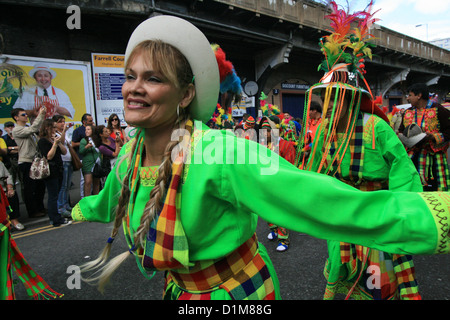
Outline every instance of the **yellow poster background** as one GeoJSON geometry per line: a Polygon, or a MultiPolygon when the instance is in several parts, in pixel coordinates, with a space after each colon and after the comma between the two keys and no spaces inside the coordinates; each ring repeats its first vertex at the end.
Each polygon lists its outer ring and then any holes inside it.
{"type": "MultiPolygon", "coordinates": [[[[83,72],[80,70],[57,68],[52,67],[50,63],[50,68],[56,72],[56,77],[52,79],[52,86],[53,86],[62,90],[68,95],[75,110],[75,113],[73,119],[66,117],[66,121],[76,120],[75,121],[81,120],[82,115],[86,112],[86,107],[85,96],[86,94],[84,86],[83,72]]],[[[36,83],[35,79],[28,76],[29,71],[33,69],[33,67],[27,66],[21,66],[27,75],[27,79],[28,87],[33,89],[36,87],[36,83]]]]}
{"type": "MultiPolygon", "coordinates": [[[[66,116],[66,122],[74,122],[79,123],[83,114],[92,112],[91,99],[90,70],[89,64],[79,63],[69,63],[48,62],[43,62],[48,65],[51,70],[55,71],[56,75],[51,82],[52,86],[63,91],[69,98],[74,110],[73,118],[66,116]]],[[[10,73],[0,72],[0,86],[8,87],[6,92],[0,92],[0,128],[6,121],[13,121],[10,115],[13,108],[19,105],[20,98],[17,97],[19,86],[19,81],[10,73]],[[12,89],[14,92],[14,97],[10,97],[12,89]]],[[[24,78],[26,85],[23,91],[34,94],[36,86],[36,80],[27,73],[33,69],[35,64],[38,63],[39,59],[34,60],[25,59],[17,59],[13,58],[8,62],[17,66],[23,70],[24,78]]]]}

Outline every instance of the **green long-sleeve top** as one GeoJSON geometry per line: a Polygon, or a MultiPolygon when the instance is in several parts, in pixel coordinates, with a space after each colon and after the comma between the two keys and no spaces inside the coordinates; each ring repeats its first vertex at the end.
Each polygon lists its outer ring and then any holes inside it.
{"type": "MultiPolygon", "coordinates": [[[[363,113],[364,117],[363,141],[364,155],[362,169],[362,178],[366,181],[373,181],[388,182],[389,191],[412,191],[419,192],[423,190],[419,175],[413,163],[409,157],[402,143],[388,123],[377,116],[363,113]]],[[[349,173],[351,162],[351,151],[347,148],[340,166],[342,178],[346,180],[350,180],[349,173]]],[[[322,156],[322,149],[318,147],[312,166],[311,171],[317,172],[322,156]]],[[[318,138],[318,146],[322,146],[324,137],[322,133],[318,138]]]]}
{"type": "MultiPolygon", "coordinates": [[[[196,121],[192,142],[193,146],[190,163],[186,165],[182,184],[180,217],[189,244],[189,258],[191,262],[220,258],[231,252],[255,233],[258,215],[263,219],[298,232],[307,233],[318,238],[354,243],[392,253],[407,254],[449,253],[448,223],[449,215],[447,193],[419,193],[380,191],[374,192],[363,192],[326,175],[300,170],[264,146],[246,139],[237,138],[230,132],[209,129],[196,121]],[[444,204],[433,207],[438,202],[444,204]]],[[[120,160],[108,177],[104,189],[97,195],[83,198],[73,210],[72,215],[75,220],[84,220],[108,223],[113,220],[121,187],[128,163],[120,160]]],[[[136,230],[145,205],[153,186],[150,179],[141,179],[134,210],[130,218],[131,229],[136,230]]],[[[127,145],[120,156],[131,150],[127,145]]]]}

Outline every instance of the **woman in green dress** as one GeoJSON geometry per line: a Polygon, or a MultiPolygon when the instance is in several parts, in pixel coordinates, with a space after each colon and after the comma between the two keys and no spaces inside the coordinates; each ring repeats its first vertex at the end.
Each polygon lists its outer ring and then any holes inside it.
{"type": "Polygon", "coordinates": [[[83,156],[82,167],[82,172],[84,179],[84,196],[94,195],[98,194],[99,190],[100,183],[100,179],[93,176],[92,171],[93,167],[97,160],[100,156],[100,152],[95,144],[94,139],[94,127],[91,125],[86,125],[86,136],[80,142],[79,152],[83,156]]]}
{"type": "Polygon", "coordinates": [[[449,220],[448,208],[438,213],[428,205],[430,197],[444,199],[446,194],[393,193],[388,191],[364,193],[328,176],[300,170],[265,147],[249,140],[236,138],[231,132],[209,129],[205,124],[214,112],[219,94],[219,71],[213,52],[207,39],[196,27],[182,19],[169,16],[157,16],[144,21],[131,35],[125,55],[125,82],[122,89],[125,121],[139,129],[135,137],[122,148],[119,158],[99,195],[83,198],[72,210],[74,220],[113,222],[112,233],[101,256],[84,267],[85,271],[101,267],[100,276],[91,278],[103,286],[124,259],[134,256],[142,273],[149,278],[157,270],[166,271],[165,299],[280,299],[280,293],[276,274],[265,249],[257,240],[255,233],[258,216],[273,223],[320,238],[347,241],[392,252],[429,254],[448,252],[448,225],[443,232],[437,214],[449,220]],[[122,225],[130,249],[108,261],[111,245],[122,225]],[[361,220],[348,219],[357,212],[363,215],[361,220]]]}

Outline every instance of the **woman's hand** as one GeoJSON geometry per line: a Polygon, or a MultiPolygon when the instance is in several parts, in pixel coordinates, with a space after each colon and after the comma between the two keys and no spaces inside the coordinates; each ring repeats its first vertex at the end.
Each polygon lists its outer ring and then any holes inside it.
{"type": "Polygon", "coordinates": [[[59,144],[57,143],[60,143],[63,136],[55,136],[54,139],[54,143],[53,145],[55,146],[59,144]]]}
{"type": "Polygon", "coordinates": [[[122,140],[120,136],[120,133],[116,133],[116,137],[115,140],[116,144],[120,145],[118,146],[123,146],[124,142],[122,140]]]}

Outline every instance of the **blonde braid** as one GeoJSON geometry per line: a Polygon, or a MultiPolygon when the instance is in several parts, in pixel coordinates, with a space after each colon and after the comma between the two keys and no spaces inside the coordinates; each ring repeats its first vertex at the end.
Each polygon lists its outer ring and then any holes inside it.
{"type": "MultiPolygon", "coordinates": [[[[121,189],[112,230],[111,235],[106,246],[104,248],[97,259],[86,263],[81,266],[81,272],[87,272],[98,268],[105,264],[110,255],[113,240],[114,240],[117,235],[126,213],[130,197],[129,176],[127,173],[123,181],[121,189]]],[[[112,259],[109,264],[96,272],[102,271],[100,275],[95,277],[92,276],[88,278],[81,278],[88,283],[94,283],[99,281],[99,288],[102,292],[104,286],[112,274],[111,270],[114,271],[118,266],[112,270],[108,265],[114,264],[112,259]]],[[[134,139],[131,149],[133,151],[128,154],[128,157],[124,156],[118,161],[116,176],[123,161],[127,161],[131,163],[133,152],[137,145],[138,138],[134,139]]],[[[127,256],[123,256],[121,260],[124,261],[127,256]]],[[[137,137],[139,136],[140,132],[139,130],[137,137]]],[[[119,176],[118,178],[119,182],[121,180],[119,176]]]]}

